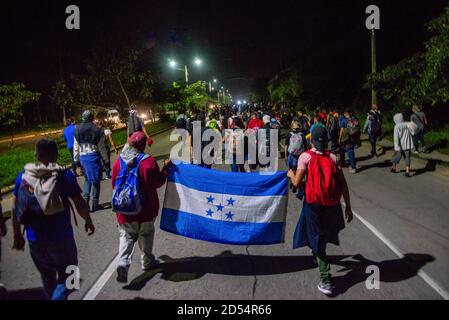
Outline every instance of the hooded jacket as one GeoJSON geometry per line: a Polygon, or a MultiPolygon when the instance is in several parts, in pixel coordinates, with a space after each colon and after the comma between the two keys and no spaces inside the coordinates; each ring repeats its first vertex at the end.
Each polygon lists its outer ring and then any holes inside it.
{"type": "Polygon", "coordinates": [[[412,122],[404,122],[403,114],[399,113],[394,115],[393,119],[395,123],[394,132],[394,150],[397,151],[411,150],[414,146],[413,141],[413,136],[417,130],[417,125],[412,122]]]}
{"type": "MultiPolygon", "coordinates": [[[[159,200],[157,192],[158,188],[164,185],[168,175],[168,168],[164,167],[161,172],[155,158],[148,155],[140,163],[138,172],[139,180],[143,198],[142,211],[138,215],[132,216],[119,213],[116,214],[117,220],[119,224],[135,222],[144,222],[151,221],[158,215],[159,207],[159,200]]],[[[115,162],[112,169],[112,186],[114,187],[116,180],[121,168],[120,156],[127,166],[134,166],[136,159],[140,152],[130,146],[125,148],[115,162]]]]}
{"type": "Polygon", "coordinates": [[[41,163],[27,163],[24,168],[24,172],[22,178],[34,191],[34,195],[45,215],[51,215],[62,212],[65,208],[61,198],[56,191],[56,185],[58,180],[58,176],[64,171],[64,168],[55,163],[51,163],[47,166],[41,163]]]}

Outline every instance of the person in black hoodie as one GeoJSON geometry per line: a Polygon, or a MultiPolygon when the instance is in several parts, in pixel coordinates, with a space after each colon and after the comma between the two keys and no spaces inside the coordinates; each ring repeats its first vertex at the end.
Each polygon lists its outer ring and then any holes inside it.
{"type": "Polygon", "coordinates": [[[75,130],[74,149],[74,160],[82,166],[85,177],[84,187],[83,188],[83,197],[88,205],[89,207],[90,198],[92,193],[92,202],[91,213],[100,209],[99,203],[100,191],[100,183],[102,175],[102,166],[101,161],[102,159],[106,167],[110,167],[110,160],[107,152],[104,132],[93,123],[94,117],[91,111],[87,110],[82,113],[82,123],[76,126],[75,130]]]}

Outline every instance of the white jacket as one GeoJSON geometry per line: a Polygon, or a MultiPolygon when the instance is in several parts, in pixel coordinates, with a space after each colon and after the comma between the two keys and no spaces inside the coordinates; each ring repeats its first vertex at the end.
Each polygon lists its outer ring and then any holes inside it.
{"type": "Polygon", "coordinates": [[[394,132],[394,150],[397,151],[408,150],[412,150],[414,146],[413,141],[413,135],[417,132],[417,127],[415,123],[411,122],[403,122],[403,115],[399,113],[394,116],[393,119],[395,123],[394,132]]]}

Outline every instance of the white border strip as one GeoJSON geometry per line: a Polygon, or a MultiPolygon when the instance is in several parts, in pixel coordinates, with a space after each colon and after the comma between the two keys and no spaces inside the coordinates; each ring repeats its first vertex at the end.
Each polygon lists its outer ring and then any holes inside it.
{"type": "Polygon", "coordinates": [[[112,261],[103,272],[82,299],[83,300],[95,300],[95,299],[98,295],[105,285],[109,280],[116,269],[117,263],[118,265],[119,255],[117,254],[112,261]]]}
{"type": "MultiPolygon", "coordinates": [[[[372,232],[391,250],[400,258],[404,258],[404,254],[387,238],[375,227],[369,222],[362,217],[360,215],[353,211],[354,216],[372,232]]],[[[421,268],[417,274],[424,281],[441,296],[444,300],[449,300],[449,292],[442,287],[425,272],[421,268]]],[[[342,203],[344,206],[346,204],[342,203]]]]}

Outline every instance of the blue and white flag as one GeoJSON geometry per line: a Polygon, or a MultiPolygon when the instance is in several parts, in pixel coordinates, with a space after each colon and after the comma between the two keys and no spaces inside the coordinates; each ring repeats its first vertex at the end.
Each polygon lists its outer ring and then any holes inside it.
{"type": "Polygon", "coordinates": [[[195,239],[228,244],[243,245],[259,245],[280,243],[284,241],[284,231],[287,202],[287,179],[286,172],[279,172],[268,175],[263,175],[256,173],[238,173],[219,171],[188,164],[172,165],[168,180],[161,219],[161,229],[176,234],[195,239]]]}

